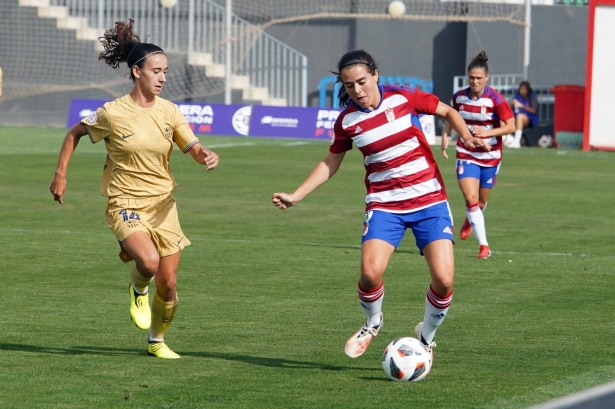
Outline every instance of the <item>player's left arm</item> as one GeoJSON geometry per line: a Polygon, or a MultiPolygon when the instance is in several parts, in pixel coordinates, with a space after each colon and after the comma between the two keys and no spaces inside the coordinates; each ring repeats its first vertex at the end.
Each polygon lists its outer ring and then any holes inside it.
{"type": "Polygon", "coordinates": [[[488,130],[482,127],[474,127],[473,132],[474,136],[480,138],[487,138],[501,136],[515,132],[515,122],[513,113],[504,99],[502,102],[495,107],[494,114],[498,116],[504,125],[499,127],[490,129],[488,130]]]}
{"type": "Polygon", "coordinates": [[[434,114],[446,120],[459,135],[462,139],[465,146],[470,148],[483,147],[488,151],[491,150],[491,146],[484,140],[471,134],[465,122],[459,113],[454,109],[448,105],[438,101],[438,104],[434,114]]]}
{"type": "Polygon", "coordinates": [[[219,158],[217,154],[201,145],[199,141],[188,150],[188,152],[195,161],[207,167],[206,170],[211,170],[217,167],[219,162],[219,158]]]}

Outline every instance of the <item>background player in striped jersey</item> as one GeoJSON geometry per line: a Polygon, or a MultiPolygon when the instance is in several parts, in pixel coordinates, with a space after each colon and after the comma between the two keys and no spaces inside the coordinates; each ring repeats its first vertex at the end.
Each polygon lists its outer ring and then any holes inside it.
{"type": "MultiPolygon", "coordinates": [[[[483,214],[491,189],[495,184],[502,157],[502,136],[513,132],[515,128],[513,113],[504,97],[486,84],[489,78],[488,59],[483,51],[472,59],[468,67],[469,87],[454,94],[451,103],[452,107],[459,112],[473,136],[485,140],[492,149],[488,150],[481,146],[468,147],[460,137],[456,146],[456,171],[459,185],[466,203],[466,218],[460,231],[460,237],[465,241],[473,231],[479,243],[478,258],[487,259],[491,254],[486,235],[485,223],[483,214]]],[[[446,123],[442,138],[442,153],[448,159],[446,151],[451,125],[446,123]]]]}
{"type": "Polygon", "coordinates": [[[169,166],[169,160],[175,142],[184,153],[190,153],[195,161],[206,166],[209,171],[218,165],[218,155],[201,146],[176,104],[158,97],[166,80],[168,61],[162,49],[154,44],[141,43],[137,34],[132,31],[133,21],[128,24],[118,21],[114,29],[108,30],[101,41],[105,50],[99,58],[115,69],[123,62],[127,62],[134,85],[130,93],[105,105],[70,129],[62,146],[54,178],[49,190],[61,205],[66,188],[66,173],[69,161],[81,137],[88,134],[93,144],[104,139],[107,153],[101,184],[101,193],[109,198],[106,213],[107,222],[120,244],[120,257],[124,262],[135,261],[132,265],[130,291],[130,316],[140,329],[151,329],[146,353],[161,358],[180,358],[164,342],[164,336],[175,315],[178,303],[176,292],[176,277],[180,259],[180,250],[190,243],[183,233],[178,220],[176,204],[171,192],[176,185],[169,166]],[[155,277],[156,291],[150,312],[148,296],[148,286],[155,277]]]}
{"type": "Polygon", "coordinates": [[[366,51],[356,50],[345,54],[338,63],[338,81],[343,83],[338,96],[342,107],[346,107],[337,119],[329,152],[304,181],[292,194],[274,193],[271,201],[282,210],[296,204],[324,183],[337,172],[347,151],[355,144],[363,154],[367,176],[366,217],[363,229],[360,278],[358,284],[358,293],[362,309],[367,318],[366,323],[346,342],[345,353],[355,359],[365,352],[374,336],[378,334],[383,324],[382,303],[384,294],[383,275],[392,254],[401,241],[407,228],[412,229],[418,247],[425,256],[431,275],[431,284],[427,293],[424,320],[415,327],[415,335],[431,355],[434,344],[433,340],[436,330],[446,315],[452,299],[454,269],[452,221],[442,178],[418,119],[418,114],[435,114],[450,121],[468,147],[484,146],[487,151],[491,148],[481,139],[473,137],[458,113],[433,95],[412,88],[393,86],[379,86],[377,64],[366,51]]]}

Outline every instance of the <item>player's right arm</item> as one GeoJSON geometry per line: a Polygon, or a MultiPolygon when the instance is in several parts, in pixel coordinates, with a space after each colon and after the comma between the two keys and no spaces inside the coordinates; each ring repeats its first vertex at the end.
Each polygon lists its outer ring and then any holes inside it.
{"type": "Polygon", "coordinates": [[[71,157],[78,144],[81,137],[87,135],[86,127],[81,123],[77,123],[67,133],[60,151],[58,163],[55,172],[54,178],[50,186],[50,191],[56,201],[63,205],[62,197],[66,189],[66,174],[68,165],[71,157]]]}
{"type": "Polygon", "coordinates": [[[306,179],[292,194],[282,193],[274,193],[272,197],[272,201],[274,205],[283,210],[296,204],[323,184],[331,178],[338,170],[342,162],[346,152],[336,153],[329,152],[323,160],[319,162],[306,179]]]}

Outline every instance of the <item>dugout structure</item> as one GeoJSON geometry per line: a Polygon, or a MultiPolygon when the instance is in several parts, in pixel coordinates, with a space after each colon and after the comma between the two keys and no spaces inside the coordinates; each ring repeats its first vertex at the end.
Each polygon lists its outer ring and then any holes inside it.
{"type": "Polygon", "coordinates": [[[589,150],[594,149],[615,151],[615,130],[611,123],[612,112],[611,103],[615,90],[615,76],[612,68],[615,64],[615,24],[615,0],[592,0],[589,7],[588,38],[586,74],[585,107],[584,111],[583,150],[589,150]]]}

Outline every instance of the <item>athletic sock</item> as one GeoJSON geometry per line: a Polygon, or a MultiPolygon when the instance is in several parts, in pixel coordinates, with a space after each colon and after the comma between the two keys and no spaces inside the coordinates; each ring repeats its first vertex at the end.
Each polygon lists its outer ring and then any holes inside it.
{"type": "Polygon", "coordinates": [[[426,306],[421,335],[422,339],[421,341],[427,345],[433,341],[437,329],[442,323],[447,313],[453,297],[453,291],[444,296],[438,295],[430,286],[426,296],[426,300],[425,302],[426,306]]]}
{"type": "Polygon", "coordinates": [[[379,326],[381,322],[381,315],[382,303],[384,296],[384,285],[383,282],[375,289],[367,290],[363,288],[358,283],[358,295],[360,300],[360,304],[363,311],[367,318],[366,322],[368,326],[373,327],[379,326]]]}
{"type": "Polygon", "coordinates": [[[520,143],[522,135],[523,130],[516,130],[514,136],[514,142],[516,146],[520,145],[520,143]]]}
{"type": "Polygon", "coordinates": [[[466,213],[469,221],[473,229],[473,232],[480,245],[488,245],[486,234],[485,224],[484,219],[483,213],[480,208],[478,204],[473,204],[466,207],[466,213]]]}
{"type": "Polygon", "coordinates": [[[137,269],[135,263],[133,263],[131,269],[131,281],[133,289],[139,294],[146,294],[148,291],[148,285],[150,284],[154,277],[145,277],[140,274],[137,269]]]}
{"type": "Polygon", "coordinates": [[[178,303],[178,297],[174,301],[168,302],[163,301],[156,292],[152,305],[151,326],[149,340],[155,342],[163,342],[165,334],[171,324],[176,312],[178,303]]]}

